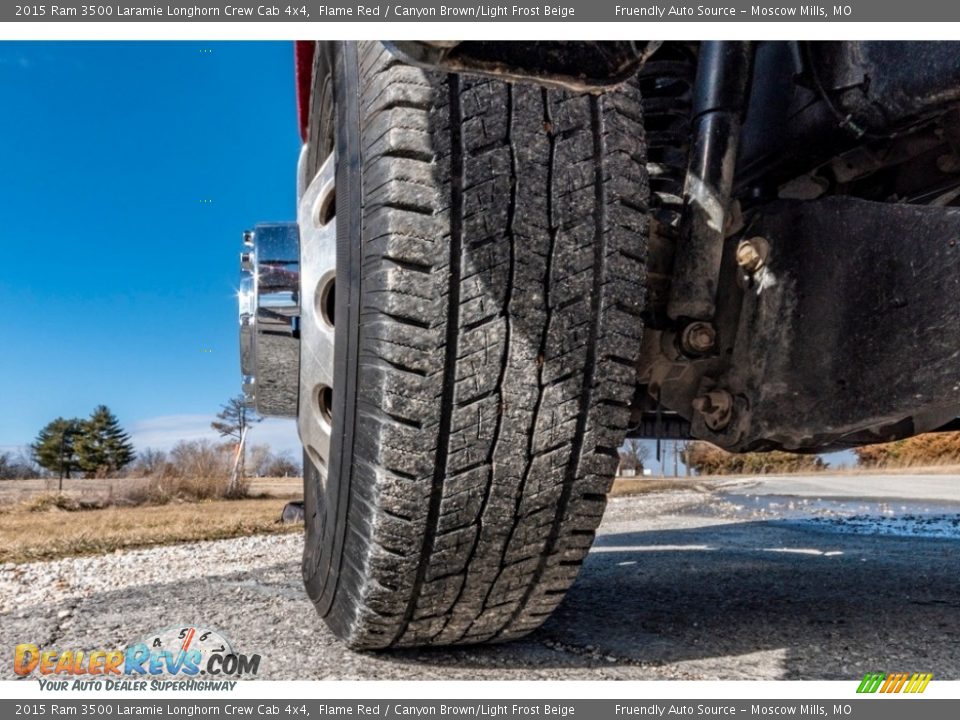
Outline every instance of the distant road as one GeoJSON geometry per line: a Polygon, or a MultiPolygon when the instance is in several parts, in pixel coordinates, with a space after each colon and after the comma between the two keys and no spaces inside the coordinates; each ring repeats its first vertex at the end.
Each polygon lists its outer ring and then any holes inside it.
{"type": "Polygon", "coordinates": [[[902,499],[954,502],[960,503],[960,474],[840,474],[834,475],[826,473],[808,476],[768,476],[724,481],[720,478],[713,478],[711,484],[722,486],[727,493],[740,494],[745,492],[804,497],[836,498],[843,497],[896,498],[902,499]]]}

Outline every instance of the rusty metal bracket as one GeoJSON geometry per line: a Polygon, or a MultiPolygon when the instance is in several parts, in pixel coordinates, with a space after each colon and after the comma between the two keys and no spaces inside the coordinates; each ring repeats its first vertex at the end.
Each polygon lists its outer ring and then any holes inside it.
{"type": "Polygon", "coordinates": [[[763,262],[753,273],[743,270],[743,299],[728,369],[712,381],[735,398],[731,432],[717,433],[707,426],[702,413],[693,418],[692,433],[734,450],[778,448],[812,451],[889,440],[939,428],[960,414],[960,209],[871,202],[842,196],[807,202],[780,202],[764,208],[750,219],[743,237],[764,239],[768,248],[763,262]]]}

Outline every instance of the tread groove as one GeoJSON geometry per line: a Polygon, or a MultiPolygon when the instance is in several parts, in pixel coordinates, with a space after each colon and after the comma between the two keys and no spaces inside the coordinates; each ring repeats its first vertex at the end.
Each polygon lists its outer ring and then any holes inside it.
{"type": "Polygon", "coordinates": [[[377,157],[384,158],[407,159],[429,164],[434,160],[433,154],[426,152],[417,150],[413,148],[393,148],[379,154],[377,157]]]}
{"type": "Polygon", "coordinates": [[[433,208],[425,205],[420,205],[415,203],[395,201],[381,201],[375,204],[378,208],[395,210],[399,212],[406,212],[415,214],[428,216],[433,215],[433,208]]]}
{"type": "Polygon", "coordinates": [[[400,324],[427,330],[433,327],[431,323],[410,316],[397,313],[392,313],[378,308],[374,308],[375,312],[380,315],[400,324]]]}
{"type": "Polygon", "coordinates": [[[593,389],[597,355],[597,345],[603,304],[602,300],[605,259],[605,219],[606,187],[603,176],[603,137],[601,133],[600,100],[595,96],[589,96],[590,116],[593,135],[595,194],[593,256],[593,276],[591,286],[591,323],[584,369],[584,379],[579,399],[579,408],[570,456],[550,532],[532,579],[525,591],[521,600],[507,622],[496,632],[495,637],[501,636],[522,615],[538,586],[557,543],[574,484],[580,473],[580,464],[593,389]]]}
{"type": "MultiPolygon", "coordinates": [[[[507,104],[506,113],[507,121],[506,136],[509,140],[506,144],[510,152],[510,200],[507,212],[507,225],[509,236],[509,266],[508,275],[510,279],[503,304],[506,317],[505,334],[499,372],[494,390],[490,391],[486,396],[501,396],[507,371],[512,328],[510,312],[516,269],[516,240],[514,222],[517,203],[517,188],[519,180],[517,176],[517,155],[512,138],[512,130],[514,107],[514,85],[507,85],[507,104]]],[[[489,448],[486,462],[490,467],[477,517],[479,526],[468,555],[468,562],[474,558],[484,527],[484,515],[489,503],[491,492],[494,482],[494,458],[499,444],[503,418],[503,411],[497,413],[493,435],[489,448]]],[[[451,607],[455,607],[460,601],[467,582],[463,582],[459,590],[457,596],[451,607]]],[[[446,629],[448,623],[445,622],[434,638],[446,629]]]]}
{"type": "Polygon", "coordinates": [[[421,263],[402,258],[396,257],[389,255],[382,255],[381,259],[401,269],[424,274],[431,274],[434,270],[433,266],[425,263],[421,263]]]}
{"type": "MultiPolygon", "coordinates": [[[[449,258],[448,305],[441,413],[438,431],[439,439],[426,521],[427,531],[424,535],[415,578],[402,622],[395,635],[391,644],[397,643],[407,631],[416,611],[421,589],[425,582],[436,535],[450,443],[449,438],[452,420],[453,402],[456,377],[456,361],[459,327],[460,272],[462,236],[461,213],[454,211],[451,215],[449,258]]],[[[449,74],[447,84],[449,96],[451,139],[451,205],[455,210],[463,207],[463,178],[464,162],[460,121],[459,75],[449,74]]]]}

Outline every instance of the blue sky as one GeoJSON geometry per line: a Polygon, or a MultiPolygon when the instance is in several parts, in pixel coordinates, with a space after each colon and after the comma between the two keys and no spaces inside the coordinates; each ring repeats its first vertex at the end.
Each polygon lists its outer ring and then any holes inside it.
{"type": "MultiPolygon", "coordinates": [[[[220,404],[239,391],[235,298],[241,230],[259,221],[295,218],[295,171],[299,142],[296,125],[292,43],[84,43],[0,42],[0,252],[0,449],[30,443],[44,423],[57,416],[85,416],[100,402],[109,405],[140,446],[169,447],[177,438],[203,435],[220,404]]],[[[259,427],[249,438],[287,448],[298,447],[293,423],[272,423],[259,427]]]]}

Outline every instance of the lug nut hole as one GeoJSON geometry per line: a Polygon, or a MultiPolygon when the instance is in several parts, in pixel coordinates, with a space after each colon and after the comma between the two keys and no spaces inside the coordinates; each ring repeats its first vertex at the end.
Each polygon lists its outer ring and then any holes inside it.
{"type": "Polygon", "coordinates": [[[320,282],[316,299],[316,305],[317,313],[329,327],[333,327],[335,316],[335,275],[331,273],[320,282]]]}
{"type": "Polygon", "coordinates": [[[330,191],[323,199],[317,214],[318,227],[325,227],[336,217],[336,192],[330,191]]]}
{"type": "Polygon", "coordinates": [[[321,385],[318,390],[317,395],[317,405],[322,418],[328,425],[332,424],[333,389],[326,385],[321,385]]]}

